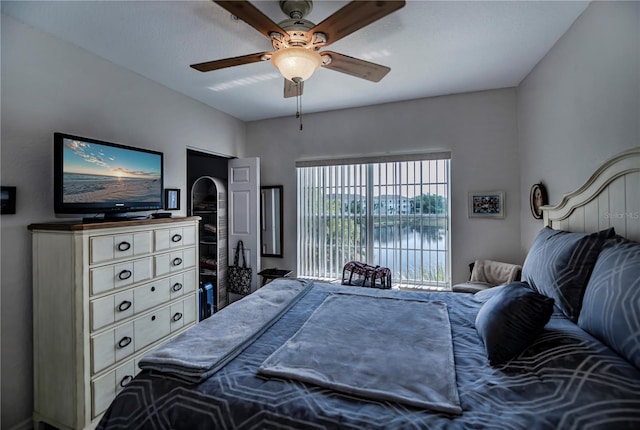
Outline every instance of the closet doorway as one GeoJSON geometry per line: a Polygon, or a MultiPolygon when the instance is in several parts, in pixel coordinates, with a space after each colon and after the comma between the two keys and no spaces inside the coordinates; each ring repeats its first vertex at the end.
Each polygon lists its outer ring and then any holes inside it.
{"type": "MultiPolygon", "coordinates": [[[[187,148],[187,212],[188,216],[200,214],[194,212],[194,207],[193,195],[194,183],[200,190],[199,180],[203,178],[210,182],[214,178],[222,184],[214,186],[216,190],[221,187],[227,186],[227,197],[229,204],[225,203],[227,228],[223,228],[228,245],[227,259],[235,253],[235,246],[239,240],[243,241],[248,266],[253,269],[251,285],[254,292],[258,287],[257,274],[260,270],[261,263],[260,254],[260,179],[259,158],[255,157],[244,158],[240,159],[213,154],[187,148]]],[[[226,285],[224,277],[218,277],[219,291],[222,295],[222,285],[226,285]]],[[[233,302],[243,296],[230,293],[229,302],[233,302]]],[[[204,238],[199,237],[201,245],[204,238]]],[[[223,300],[216,302],[222,304],[223,300]]]]}
{"type": "Polygon", "coordinates": [[[201,217],[198,230],[199,254],[199,321],[207,318],[228,304],[228,295],[226,287],[227,279],[227,221],[226,182],[228,175],[228,158],[193,150],[187,148],[187,214],[191,216],[195,215],[201,217]]]}
{"type": "Polygon", "coordinates": [[[232,157],[227,157],[204,152],[191,149],[187,149],[187,193],[187,200],[186,205],[188,217],[192,215],[191,211],[192,205],[190,192],[197,179],[203,176],[208,176],[221,179],[226,182],[228,178],[228,169],[227,162],[232,157]]]}

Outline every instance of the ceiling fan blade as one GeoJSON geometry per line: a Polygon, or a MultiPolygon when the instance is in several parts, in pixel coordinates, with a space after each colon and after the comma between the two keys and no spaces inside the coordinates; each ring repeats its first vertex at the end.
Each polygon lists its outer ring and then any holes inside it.
{"type": "Polygon", "coordinates": [[[215,1],[215,3],[222,7],[232,14],[258,31],[266,37],[270,39],[270,32],[276,32],[281,33],[285,38],[289,37],[288,33],[275,23],[258,9],[250,3],[246,1],[215,1]]]}
{"type": "Polygon", "coordinates": [[[326,46],[350,34],[403,7],[407,3],[403,0],[399,1],[363,1],[357,0],[349,3],[339,10],[311,29],[311,33],[321,32],[327,36],[327,41],[326,46]]]}
{"type": "Polygon", "coordinates": [[[263,53],[258,53],[235,57],[189,65],[192,68],[201,72],[207,72],[224,68],[247,64],[263,61],[263,56],[272,53],[270,52],[261,52],[263,53]]]}
{"type": "Polygon", "coordinates": [[[284,81],[284,97],[287,98],[295,97],[303,94],[304,86],[304,81],[298,82],[300,83],[295,83],[285,78],[284,81]]]}
{"type": "Polygon", "coordinates": [[[378,82],[391,70],[389,67],[370,62],[345,55],[329,51],[325,51],[320,53],[323,57],[327,56],[331,58],[330,64],[324,64],[324,60],[322,67],[339,72],[347,74],[374,82],[378,82]]]}

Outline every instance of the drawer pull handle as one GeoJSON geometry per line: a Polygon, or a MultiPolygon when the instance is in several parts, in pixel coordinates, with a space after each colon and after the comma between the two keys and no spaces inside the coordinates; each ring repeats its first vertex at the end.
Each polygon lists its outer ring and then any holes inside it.
{"type": "Polygon", "coordinates": [[[182,238],[182,237],[180,234],[174,234],[171,239],[173,243],[180,242],[182,238]]]}
{"type": "Polygon", "coordinates": [[[178,257],[174,259],[172,263],[173,265],[174,266],[178,266],[182,264],[182,258],[181,258],[178,257]]]}
{"type": "Polygon", "coordinates": [[[120,242],[117,246],[117,249],[120,251],[126,251],[130,249],[131,248],[131,244],[129,242],[123,241],[124,242],[120,242]]]}
{"type": "Polygon", "coordinates": [[[133,380],[133,376],[129,375],[127,375],[123,377],[119,384],[121,387],[125,387],[126,386],[133,380]]]}
{"type": "Polygon", "coordinates": [[[155,292],[156,289],[155,286],[152,286],[151,288],[151,292],[155,292]]]}
{"type": "Polygon", "coordinates": [[[131,307],[132,303],[131,301],[125,300],[118,306],[118,310],[122,312],[126,311],[127,310],[131,307]]]}
{"type": "Polygon", "coordinates": [[[125,280],[130,278],[132,275],[132,271],[128,270],[124,269],[126,270],[122,270],[118,275],[118,278],[121,280],[125,280]]]}
{"type": "Polygon", "coordinates": [[[156,320],[156,316],[154,314],[151,318],[152,321],[155,321],[156,320]]]}
{"type": "Polygon", "coordinates": [[[174,314],[173,318],[172,318],[174,322],[175,322],[179,321],[182,317],[183,316],[182,313],[178,312],[175,314],[174,314]]]}
{"type": "Polygon", "coordinates": [[[127,336],[125,336],[118,342],[118,346],[121,348],[125,348],[127,346],[132,342],[132,338],[127,336]]]}
{"type": "Polygon", "coordinates": [[[174,292],[180,291],[183,287],[184,286],[180,283],[175,283],[172,288],[174,292]]]}

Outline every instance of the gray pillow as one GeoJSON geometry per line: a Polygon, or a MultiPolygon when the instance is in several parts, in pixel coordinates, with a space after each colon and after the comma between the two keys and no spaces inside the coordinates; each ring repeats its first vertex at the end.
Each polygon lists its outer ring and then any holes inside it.
{"type": "Polygon", "coordinates": [[[640,370],[640,319],[638,315],[640,311],[640,243],[619,238],[606,243],[599,256],[585,292],[582,310],[577,324],[625,358],[640,370]]]}
{"type": "Polygon", "coordinates": [[[572,322],[577,322],[582,302],[583,294],[599,253],[605,241],[615,235],[613,228],[590,234],[568,232],[545,227],[538,234],[525,260],[522,271],[522,280],[527,282],[533,288],[540,293],[555,300],[556,305],[572,322]]]}
{"type": "Polygon", "coordinates": [[[480,308],[475,321],[477,331],[484,343],[486,352],[491,365],[503,364],[522,353],[539,335],[550,318],[553,311],[554,300],[534,291],[521,281],[504,286],[480,308]]]}

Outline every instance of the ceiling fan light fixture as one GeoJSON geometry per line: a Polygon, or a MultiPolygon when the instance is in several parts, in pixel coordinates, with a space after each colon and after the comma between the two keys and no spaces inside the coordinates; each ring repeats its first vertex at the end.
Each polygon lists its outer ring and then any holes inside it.
{"type": "Polygon", "coordinates": [[[279,50],[273,53],[271,60],[272,64],[276,67],[285,78],[293,82],[306,81],[322,63],[321,55],[316,50],[300,47],[287,47],[279,50]]]}

